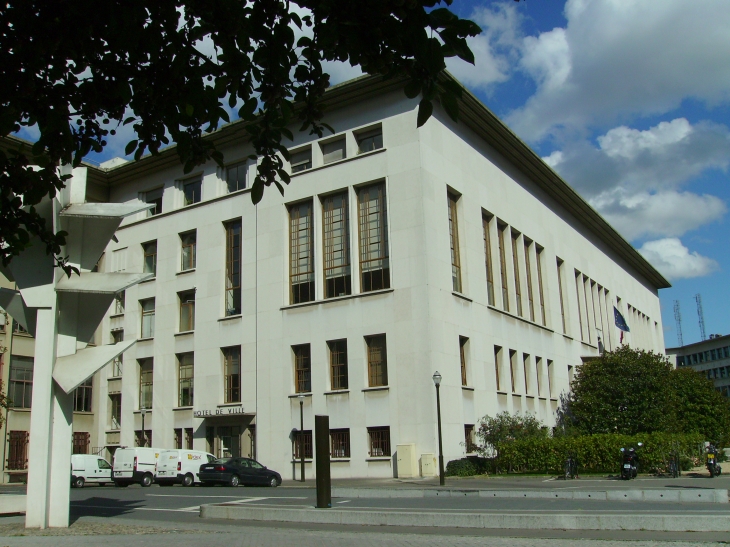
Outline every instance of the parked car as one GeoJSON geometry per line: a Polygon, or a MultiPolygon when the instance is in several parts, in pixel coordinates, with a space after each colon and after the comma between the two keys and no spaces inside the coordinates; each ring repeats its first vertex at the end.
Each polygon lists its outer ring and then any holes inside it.
{"type": "Polygon", "coordinates": [[[155,480],[161,486],[167,486],[175,484],[182,484],[182,486],[191,486],[195,483],[201,483],[198,474],[201,464],[206,463],[210,463],[216,461],[216,457],[211,454],[201,451],[174,449],[172,450],[162,450],[158,458],[156,475],[155,480]]]}
{"type": "Polygon", "coordinates": [[[133,483],[137,483],[144,487],[149,487],[153,482],[155,478],[157,462],[161,449],[142,447],[134,448],[120,448],[115,451],[113,467],[113,479],[116,486],[126,487],[133,483]]]}
{"type": "Polygon", "coordinates": [[[82,488],[87,483],[97,483],[103,486],[107,483],[112,482],[112,467],[107,460],[96,455],[80,454],[73,454],[71,458],[71,487],[82,488]]]}
{"type": "Polygon", "coordinates": [[[199,471],[199,478],[203,484],[223,484],[231,486],[246,485],[263,485],[275,487],[282,483],[281,475],[277,472],[267,468],[255,460],[248,458],[223,458],[210,463],[201,465],[199,471]]]}

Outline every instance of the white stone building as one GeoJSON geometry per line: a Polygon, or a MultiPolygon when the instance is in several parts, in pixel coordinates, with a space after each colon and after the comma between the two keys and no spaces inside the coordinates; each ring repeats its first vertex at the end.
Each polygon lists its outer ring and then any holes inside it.
{"type": "Polygon", "coordinates": [[[106,183],[110,202],[141,200],[159,204],[153,214],[126,219],[99,264],[102,271],[156,271],[156,278],[132,288],[111,310],[97,334],[98,344],[135,336],[141,340],[118,363],[100,372],[94,382],[95,435],[110,449],[146,441],[142,433],[143,406],[147,442],[156,447],[191,446],[221,455],[252,455],[287,478],[295,477],[293,430],[299,429],[301,393],[308,458],[315,413],[330,415],[332,477],[384,477],[409,471],[397,468],[397,445],[411,444],[428,472],[437,450],[436,402],[432,373],[442,373],[441,398],[445,462],[471,451],[471,430],[481,417],[504,411],[533,413],[552,426],[558,399],[584,358],[598,355],[599,337],[608,350],[620,343],[613,322],[613,305],[621,311],[632,329],[623,342],[662,353],[664,347],[658,289],[670,286],[617,232],[472,95],[465,92],[457,125],[439,107],[422,128],[416,126],[417,101],[406,99],[397,84],[366,76],[328,90],[326,120],[337,132],[321,139],[296,131],[290,166],[294,176],[283,197],[272,187],[255,207],[247,189],[256,172],[242,122],[232,123],[211,136],[226,156],[226,170],[211,163],[185,176],[174,149],[134,162],[90,170],[89,180],[106,183]]]}

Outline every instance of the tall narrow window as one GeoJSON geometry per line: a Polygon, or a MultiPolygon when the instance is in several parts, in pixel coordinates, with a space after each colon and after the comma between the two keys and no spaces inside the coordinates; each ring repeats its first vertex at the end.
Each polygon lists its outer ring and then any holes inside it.
{"type": "Polygon", "coordinates": [[[344,338],[343,340],[329,341],[327,343],[329,351],[330,365],[331,390],[344,390],[348,389],[348,372],[347,349],[347,342],[344,338]]]}
{"type": "Polygon", "coordinates": [[[543,326],[546,326],[546,314],[545,307],[543,283],[542,274],[542,258],[543,248],[536,246],[536,264],[538,284],[538,291],[540,311],[540,315],[541,321],[543,326]]]}
{"type": "Polygon", "coordinates": [[[143,271],[145,273],[151,273],[156,276],[157,254],[157,241],[152,241],[150,242],[142,244],[144,256],[143,271]]]}
{"type": "Polygon", "coordinates": [[[372,387],[384,386],[388,385],[387,364],[387,358],[386,339],[385,335],[365,337],[367,346],[368,360],[368,368],[369,386],[372,387]]]}
{"type": "Polygon", "coordinates": [[[523,369],[524,391],[525,394],[531,394],[530,369],[529,365],[530,359],[530,355],[523,352],[523,369]]]}
{"type": "Polygon", "coordinates": [[[294,459],[299,460],[302,456],[300,450],[301,446],[303,449],[303,455],[305,459],[313,459],[313,453],[312,430],[305,430],[303,431],[299,431],[295,434],[294,449],[294,459]]]}
{"type": "Polygon", "coordinates": [[[29,431],[8,431],[8,451],[7,468],[13,470],[23,470],[28,468],[28,457],[29,431]]]}
{"type": "Polygon", "coordinates": [[[303,345],[292,346],[294,356],[295,368],[295,389],[296,393],[307,393],[311,392],[311,352],[309,344],[301,344],[303,345]]]}
{"type": "Polygon", "coordinates": [[[586,338],[583,323],[583,310],[581,304],[581,288],[580,290],[582,274],[575,269],[575,277],[576,295],[578,310],[578,317],[581,340],[585,341],[586,338]]]}
{"type": "Polygon", "coordinates": [[[240,346],[231,347],[222,348],[224,364],[224,403],[241,402],[241,350],[240,346]]]}
{"type": "Polygon", "coordinates": [[[590,293],[588,289],[589,279],[585,276],[582,277],[583,291],[583,299],[585,310],[585,315],[586,329],[587,335],[586,337],[588,342],[591,343],[592,339],[591,330],[591,326],[589,308],[589,295],[590,293]]]}
{"type": "Polygon", "coordinates": [[[32,357],[26,357],[11,355],[10,360],[9,383],[9,387],[7,395],[10,400],[12,408],[31,408],[33,377],[33,369],[34,361],[32,357]]]}
{"type": "Polygon", "coordinates": [[[183,442],[182,437],[183,433],[182,428],[175,428],[174,431],[174,447],[177,449],[182,449],[183,442]]]}
{"type": "Polygon", "coordinates": [[[150,338],[154,337],[155,325],[155,298],[150,298],[152,299],[141,300],[140,304],[142,312],[141,331],[141,339],[150,338]]]}
{"type": "Polygon", "coordinates": [[[452,277],[452,289],[456,292],[462,292],[461,274],[459,245],[458,226],[457,203],[458,197],[449,192],[447,195],[448,199],[449,229],[451,253],[452,277]]]}
{"type": "Polygon", "coordinates": [[[90,433],[86,432],[74,432],[72,439],[72,454],[89,454],[90,438],[90,433]]]}
{"type": "Polygon", "coordinates": [[[391,456],[390,433],[390,429],[387,425],[386,427],[367,427],[370,443],[370,448],[369,453],[370,457],[382,457],[391,456]]]}
{"type": "Polygon", "coordinates": [[[241,220],[236,220],[225,224],[226,236],[226,257],[225,280],[225,310],[226,316],[237,315],[241,313],[241,220]]]}
{"type": "Polygon", "coordinates": [[[524,241],[525,267],[526,271],[526,276],[528,300],[528,307],[529,317],[531,321],[535,321],[533,292],[530,245],[533,243],[523,237],[524,241]]]}
{"type": "Polygon", "coordinates": [[[193,449],[194,432],[193,428],[185,428],[185,445],[186,449],[191,450],[193,449]]]}
{"type": "Polygon", "coordinates": [[[178,363],[178,407],[184,407],[193,406],[194,382],[194,353],[186,353],[177,355],[178,363]]]}
{"type": "Polygon", "coordinates": [[[74,412],[92,412],[92,378],[90,377],[77,387],[74,391],[74,412]]]}
{"type": "Polygon", "coordinates": [[[358,200],[360,255],[361,291],[366,292],[390,288],[386,200],[385,185],[382,183],[358,189],[358,200]]]}
{"type": "Polygon", "coordinates": [[[348,202],[348,195],[346,191],[342,193],[328,196],[322,200],[323,212],[324,258],[325,298],[347,295],[351,294],[351,277],[348,202]]]}
{"type": "Polygon", "coordinates": [[[290,226],[290,303],[295,304],[315,300],[314,278],[313,216],[312,202],[308,201],[289,206],[290,226]]]}
{"type": "Polygon", "coordinates": [[[521,281],[518,251],[518,242],[519,234],[513,231],[511,234],[512,246],[512,252],[514,276],[517,313],[519,316],[523,316],[523,309],[521,295],[521,281]]]}
{"type": "Polygon", "coordinates": [[[115,430],[121,429],[122,411],[122,398],[121,393],[109,394],[110,406],[110,429],[115,430]]]}
{"type": "Polygon", "coordinates": [[[500,264],[500,275],[502,299],[502,306],[505,311],[510,311],[509,302],[509,295],[507,277],[507,270],[505,248],[505,234],[507,226],[504,224],[498,222],[498,240],[500,264]]]}
{"type": "Polygon", "coordinates": [[[360,154],[372,151],[383,147],[382,128],[377,128],[377,129],[356,134],[355,136],[358,146],[358,153],[360,154]]]}
{"type": "Polygon", "coordinates": [[[311,145],[304,150],[297,152],[291,154],[290,161],[292,173],[297,173],[302,171],[307,170],[312,168],[312,154],[311,145]]]}
{"type": "Polygon", "coordinates": [[[179,298],[180,312],[179,332],[184,332],[193,331],[195,328],[195,291],[187,291],[178,294],[179,298]]]}
{"type": "Polygon", "coordinates": [[[202,179],[197,176],[194,180],[183,181],[182,186],[185,206],[200,202],[202,197],[202,179]]]}
{"type": "Polygon", "coordinates": [[[512,393],[516,393],[516,380],[515,376],[516,372],[516,357],[517,353],[514,349],[509,351],[510,369],[510,373],[511,385],[512,393]]]}
{"type": "MultiPolygon", "coordinates": [[[[123,353],[113,359],[112,364],[112,368],[111,377],[121,377],[123,369],[123,353]]],[[[122,328],[118,330],[112,331],[112,339],[114,344],[116,344],[123,341],[124,337],[124,332],[122,328]]]]}
{"type": "Polygon", "coordinates": [[[474,428],[474,424],[464,424],[465,449],[466,453],[469,454],[475,453],[477,451],[477,447],[474,441],[474,435],[475,433],[474,428]]]}
{"type": "Polygon", "coordinates": [[[350,458],[350,433],[349,429],[335,429],[330,430],[331,450],[330,454],[332,458],[350,458]]]}
{"type": "Polygon", "coordinates": [[[226,180],[228,193],[235,192],[246,188],[246,179],[248,166],[245,161],[231,165],[226,168],[226,180]]]}
{"type": "Polygon", "coordinates": [[[196,249],[197,235],[196,231],[192,231],[180,235],[181,245],[181,271],[190,270],[196,268],[196,249]]]}
{"type": "Polygon", "coordinates": [[[114,314],[116,315],[125,313],[125,290],[115,294],[114,301],[114,314]]]}
{"type": "Polygon", "coordinates": [[[537,389],[537,393],[538,397],[542,396],[543,371],[543,365],[542,358],[535,356],[535,365],[537,389]]]}
{"type": "Polygon", "coordinates": [[[557,272],[558,282],[559,296],[561,317],[562,327],[563,333],[567,334],[566,323],[565,309],[565,305],[563,287],[563,278],[562,274],[564,262],[561,259],[557,258],[557,272]]]}
{"type": "Polygon", "coordinates": [[[162,206],[163,188],[161,187],[156,189],[145,192],[141,195],[144,202],[148,204],[153,204],[154,206],[151,210],[150,208],[148,215],[152,216],[160,214],[162,211],[162,206]]]}
{"type": "Polygon", "coordinates": [[[152,408],[153,402],[153,358],[138,360],[140,373],[139,378],[139,409],[148,409],[152,408]]]}
{"type": "Polygon", "coordinates": [[[459,338],[460,353],[461,375],[462,386],[467,386],[467,350],[468,338],[461,336],[459,338]]]}
{"type": "Polygon", "coordinates": [[[498,392],[501,391],[500,366],[502,354],[502,348],[498,346],[494,346],[494,360],[496,383],[496,389],[498,392]]]}
{"type": "Polygon", "coordinates": [[[493,306],[495,305],[493,269],[491,250],[491,242],[490,227],[493,216],[483,216],[482,220],[486,268],[487,280],[488,304],[493,306]]]}
{"type": "Polygon", "coordinates": [[[572,389],[573,380],[574,376],[574,368],[572,365],[568,365],[568,373],[569,389],[572,389]]]}

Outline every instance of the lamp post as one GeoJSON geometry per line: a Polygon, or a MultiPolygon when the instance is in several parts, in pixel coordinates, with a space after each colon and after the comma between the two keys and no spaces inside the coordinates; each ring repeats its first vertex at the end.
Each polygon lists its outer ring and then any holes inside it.
{"type": "Polygon", "coordinates": [[[303,482],[305,481],[305,466],[304,443],[303,416],[303,403],[305,398],[303,394],[301,394],[298,396],[300,407],[300,423],[299,446],[300,463],[301,467],[300,476],[300,481],[303,482]]]}
{"type": "Polygon", "coordinates": [[[442,442],[441,417],[440,404],[440,392],[439,390],[442,377],[437,370],[432,377],[436,388],[437,414],[438,437],[439,453],[439,481],[441,486],[445,485],[444,468],[444,464],[442,442]]]}
{"type": "Polygon", "coordinates": [[[147,445],[147,441],[145,427],[145,416],[147,412],[147,410],[145,407],[141,408],[142,426],[142,432],[143,446],[146,447],[147,445]]]}

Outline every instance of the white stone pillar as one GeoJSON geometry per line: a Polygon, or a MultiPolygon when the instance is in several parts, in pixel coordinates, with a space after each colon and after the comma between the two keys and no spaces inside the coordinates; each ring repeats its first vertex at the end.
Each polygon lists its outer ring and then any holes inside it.
{"type": "Polygon", "coordinates": [[[49,527],[69,527],[71,452],[69,447],[73,434],[73,393],[66,394],[54,381],[53,390],[51,435],[50,470],[48,485],[48,514],[47,521],[49,527]]]}

